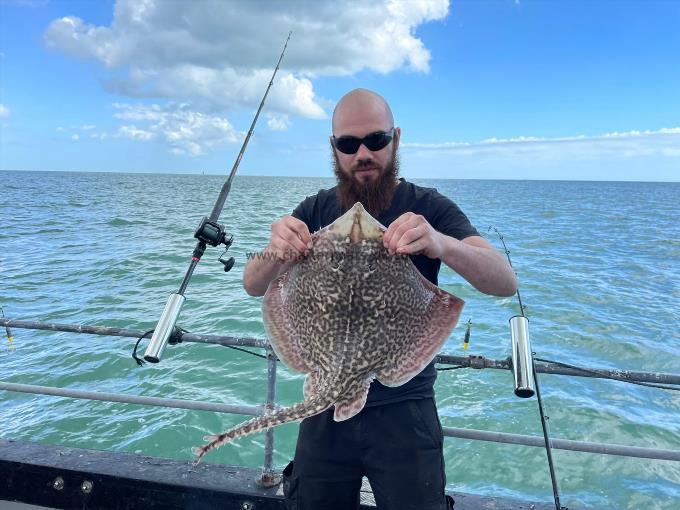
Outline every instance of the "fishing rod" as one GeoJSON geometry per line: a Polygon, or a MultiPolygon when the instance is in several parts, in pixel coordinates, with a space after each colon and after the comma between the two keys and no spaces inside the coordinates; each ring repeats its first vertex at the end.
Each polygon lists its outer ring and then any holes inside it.
{"type": "MultiPolygon", "coordinates": [[[[535,367],[534,353],[531,349],[529,334],[529,321],[525,314],[525,310],[518,287],[516,292],[520,309],[520,315],[509,318],[511,330],[512,360],[512,368],[515,388],[514,393],[520,398],[528,398],[536,394],[544,439],[555,505],[556,510],[569,510],[561,505],[558,486],[555,473],[550,440],[547,427],[547,419],[545,415],[538,382],[537,371],[535,367]]],[[[509,251],[500,232],[494,227],[488,227],[494,230],[500,239],[510,266],[514,269],[511,262],[509,251]]]]}
{"type": "MultiPolygon", "coordinates": [[[[258,118],[268,94],[272,86],[292,33],[292,30],[287,38],[269,83],[238,155],[235,161],[227,180],[224,184],[209,217],[203,217],[193,236],[198,240],[193,252],[191,262],[178,291],[170,296],[155,329],[150,342],[144,354],[144,360],[154,363],[158,363],[168,342],[175,343],[180,342],[182,331],[175,324],[186,299],[184,295],[192,275],[208,245],[216,247],[224,243],[225,251],[218,259],[224,266],[224,271],[228,272],[234,265],[235,259],[231,256],[227,261],[222,258],[233,242],[233,236],[227,236],[224,226],[218,222],[219,217],[231,188],[232,182],[254,129],[258,118]]],[[[141,362],[133,355],[139,364],[141,362]]]]}
{"type": "MultiPolygon", "coordinates": [[[[5,324],[5,329],[7,338],[9,345],[10,350],[14,350],[13,341],[14,337],[9,325],[5,324]]],[[[4,317],[5,319],[4,309],[0,305],[0,313],[3,319],[4,317]]]]}

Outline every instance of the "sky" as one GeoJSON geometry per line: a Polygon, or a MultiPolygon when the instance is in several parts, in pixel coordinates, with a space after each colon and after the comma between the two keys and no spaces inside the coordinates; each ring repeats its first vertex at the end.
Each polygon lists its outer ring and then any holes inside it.
{"type": "Polygon", "coordinates": [[[402,131],[400,154],[402,176],[415,178],[680,181],[680,1],[374,0],[370,2],[242,0],[0,0],[0,170],[159,172],[229,174],[290,30],[294,33],[238,172],[245,175],[331,176],[329,137],[334,104],[347,92],[361,86],[385,96],[402,131]]]}

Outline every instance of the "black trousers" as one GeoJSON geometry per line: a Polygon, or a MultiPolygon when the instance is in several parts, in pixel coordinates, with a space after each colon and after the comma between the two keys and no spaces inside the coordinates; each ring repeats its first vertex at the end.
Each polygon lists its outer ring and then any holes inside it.
{"type": "Polygon", "coordinates": [[[378,510],[445,510],[449,507],[444,493],[445,481],[443,454],[443,437],[434,399],[426,398],[364,408],[357,416],[342,422],[333,421],[333,408],[301,422],[294,462],[284,470],[284,491],[288,510],[355,510],[359,508],[359,492],[363,475],[369,478],[378,510]]]}

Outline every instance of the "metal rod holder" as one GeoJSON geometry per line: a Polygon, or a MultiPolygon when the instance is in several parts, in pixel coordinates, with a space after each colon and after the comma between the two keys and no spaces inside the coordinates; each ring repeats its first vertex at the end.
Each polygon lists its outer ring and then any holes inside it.
{"type": "Polygon", "coordinates": [[[154,331],[152,338],[145,352],[144,359],[149,362],[154,363],[158,363],[174,329],[178,317],[186,298],[181,294],[175,293],[170,295],[157,326],[154,331]]]}
{"type": "Polygon", "coordinates": [[[512,356],[512,368],[514,380],[514,392],[518,397],[525,398],[532,397],[535,393],[532,353],[529,335],[529,328],[528,319],[524,316],[515,316],[509,319],[511,330],[512,356]]]}

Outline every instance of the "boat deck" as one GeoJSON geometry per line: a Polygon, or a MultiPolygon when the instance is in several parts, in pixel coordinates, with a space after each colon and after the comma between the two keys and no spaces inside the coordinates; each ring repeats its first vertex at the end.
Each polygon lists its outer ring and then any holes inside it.
{"type": "MultiPolygon", "coordinates": [[[[185,509],[284,510],[281,484],[271,488],[263,488],[256,483],[262,474],[262,469],[204,463],[194,466],[187,461],[150,457],[133,454],[82,449],[15,441],[0,440],[0,507],[24,510],[40,508],[59,509],[185,509]],[[5,502],[14,502],[11,508],[5,502]]],[[[455,501],[455,510],[554,510],[554,504],[539,503],[450,492],[455,501]]],[[[369,484],[362,489],[362,510],[375,508],[369,484]]]]}

